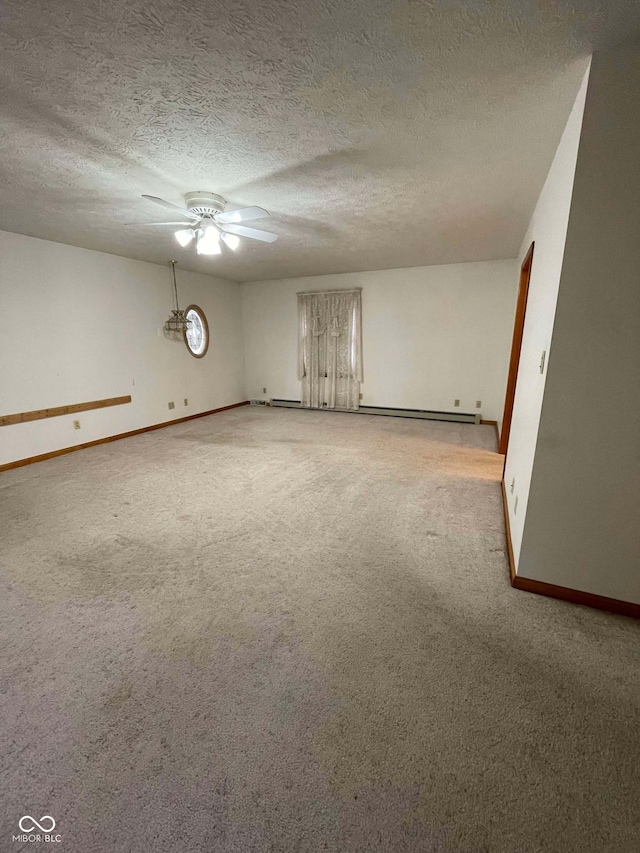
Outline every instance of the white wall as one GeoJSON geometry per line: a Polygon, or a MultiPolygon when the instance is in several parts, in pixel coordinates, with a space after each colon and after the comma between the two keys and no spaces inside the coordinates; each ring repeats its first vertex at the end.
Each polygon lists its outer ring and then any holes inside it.
{"type": "Polygon", "coordinates": [[[640,41],[594,54],[587,94],[553,334],[552,353],[545,390],[519,568],[521,576],[640,604],[640,163],[640,41]]]}
{"type": "Polygon", "coordinates": [[[540,375],[539,366],[543,351],[547,352],[546,365],[552,360],[551,342],[571,201],[588,77],[587,71],[572,110],[519,253],[518,264],[519,268],[533,240],[535,244],[511,429],[504,478],[507,486],[508,508],[515,563],[518,567],[547,371],[540,375]],[[514,494],[509,489],[515,478],[514,494]],[[517,512],[514,506],[518,498],[517,512]]]}
{"type": "Polygon", "coordinates": [[[362,287],[364,384],[362,405],[415,408],[454,411],[454,399],[460,399],[459,411],[476,412],[475,400],[482,400],[481,414],[486,419],[497,420],[502,414],[519,274],[514,260],[505,260],[256,282],[242,285],[247,391],[250,398],[300,399],[300,384],[296,376],[297,356],[297,291],[362,287]]]}
{"type": "Polygon", "coordinates": [[[245,400],[240,294],[238,284],[178,270],[179,295],[183,307],[192,302],[201,305],[208,319],[212,339],[207,355],[199,360],[190,355],[182,341],[166,340],[161,329],[173,305],[170,268],[0,231],[0,415],[132,394],[132,404],[0,428],[0,464],[2,464],[245,400]],[[81,420],[81,431],[73,430],[73,418],[81,420]],[[169,401],[175,401],[175,410],[168,410],[169,401]]]}

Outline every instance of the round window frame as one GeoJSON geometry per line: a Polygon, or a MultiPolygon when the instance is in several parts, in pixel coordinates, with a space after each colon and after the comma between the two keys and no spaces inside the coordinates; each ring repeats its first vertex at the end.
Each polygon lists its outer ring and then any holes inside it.
{"type": "Polygon", "coordinates": [[[189,344],[186,328],[183,333],[185,345],[189,353],[195,358],[201,359],[207,354],[210,340],[210,335],[208,322],[205,314],[202,308],[195,304],[190,304],[185,310],[185,316],[188,317],[189,312],[193,311],[197,313],[202,324],[205,334],[205,345],[204,350],[200,353],[194,352],[189,344]]]}

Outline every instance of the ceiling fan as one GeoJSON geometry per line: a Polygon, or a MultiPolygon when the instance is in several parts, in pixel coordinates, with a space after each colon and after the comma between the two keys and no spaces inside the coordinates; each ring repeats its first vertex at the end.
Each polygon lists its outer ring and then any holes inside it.
{"type": "Polygon", "coordinates": [[[185,209],[155,196],[143,195],[142,197],[183,216],[182,220],[171,222],[160,222],[142,223],[148,225],[182,225],[181,229],[175,232],[175,237],[184,248],[195,239],[197,253],[203,255],[212,255],[221,254],[223,243],[234,251],[240,246],[240,237],[271,243],[277,239],[277,234],[245,226],[240,223],[266,217],[271,215],[264,209],[257,206],[225,211],[226,202],[224,198],[214,193],[199,191],[185,194],[185,209]]]}

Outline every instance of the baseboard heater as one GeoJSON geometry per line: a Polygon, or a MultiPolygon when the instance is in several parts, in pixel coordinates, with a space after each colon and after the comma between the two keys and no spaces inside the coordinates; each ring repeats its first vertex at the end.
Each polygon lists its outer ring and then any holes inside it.
{"type": "MultiPolygon", "coordinates": [[[[310,409],[310,411],[322,411],[358,414],[377,415],[447,421],[466,423],[479,424],[481,419],[481,414],[458,413],[412,409],[393,408],[370,406],[361,406],[358,410],[338,409],[329,409],[325,407],[321,409],[310,409]]],[[[270,405],[277,407],[302,408],[300,401],[279,399],[270,399],[270,405]]]]}

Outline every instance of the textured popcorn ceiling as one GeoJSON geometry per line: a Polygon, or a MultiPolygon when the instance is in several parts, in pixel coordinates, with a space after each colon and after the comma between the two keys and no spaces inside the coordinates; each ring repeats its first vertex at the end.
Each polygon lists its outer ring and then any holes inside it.
{"type": "Polygon", "coordinates": [[[0,6],[0,105],[3,135],[0,144],[0,228],[164,264],[175,256],[183,267],[239,280],[247,280],[510,257],[516,253],[592,49],[624,39],[640,29],[640,4],[635,0],[585,0],[581,2],[378,0],[171,0],[10,0],[0,6]],[[202,189],[223,194],[233,206],[260,204],[272,212],[271,224],[255,223],[279,233],[278,243],[267,245],[245,241],[237,254],[199,259],[193,249],[179,249],[170,229],[125,225],[174,217],[139,197],[144,192],[180,203],[183,192],[202,189]]]}

